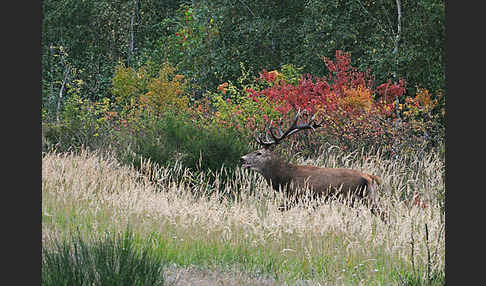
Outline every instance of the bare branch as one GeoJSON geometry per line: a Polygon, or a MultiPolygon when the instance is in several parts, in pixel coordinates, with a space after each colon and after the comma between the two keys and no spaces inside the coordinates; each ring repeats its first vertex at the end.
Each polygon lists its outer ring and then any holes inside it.
{"type": "Polygon", "coordinates": [[[245,6],[252,15],[252,16],[256,18],[256,16],[248,6],[246,3],[240,0],[239,1],[240,3],[245,6]]]}

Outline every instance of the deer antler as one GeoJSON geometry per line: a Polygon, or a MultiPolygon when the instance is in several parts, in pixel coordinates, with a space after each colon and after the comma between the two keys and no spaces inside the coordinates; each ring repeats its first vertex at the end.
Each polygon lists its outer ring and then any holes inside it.
{"type": "Polygon", "coordinates": [[[281,129],[279,125],[278,129],[279,137],[276,136],[274,132],[275,128],[271,127],[273,121],[270,122],[270,126],[268,128],[271,137],[271,141],[268,137],[268,134],[266,134],[264,139],[260,137],[260,138],[255,136],[256,141],[265,148],[269,148],[271,146],[279,144],[282,140],[291,135],[301,130],[310,129],[314,130],[314,129],[322,126],[323,121],[317,123],[314,121],[317,113],[311,118],[311,121],[306,124],[302,124],[298,125],[297,123],[299,119],[301,113],[299,109],[294,120],[292,124],[288,130],[284,132],[281,129]]]}

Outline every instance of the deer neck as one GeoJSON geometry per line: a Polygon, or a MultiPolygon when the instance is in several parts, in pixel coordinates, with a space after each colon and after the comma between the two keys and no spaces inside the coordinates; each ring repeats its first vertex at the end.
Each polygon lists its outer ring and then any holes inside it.
{"type": "Polygon", "coordinates": [[[271,182],[273,188],[277,190],[280,186],[285,186],[290,183],[295,166],[281,159],[276,157],[266,162],[262,174],[270,185],[271,182]]]}

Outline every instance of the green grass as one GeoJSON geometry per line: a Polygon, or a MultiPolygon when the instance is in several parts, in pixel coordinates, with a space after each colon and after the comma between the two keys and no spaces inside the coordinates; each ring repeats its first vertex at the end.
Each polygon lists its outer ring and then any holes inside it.
{"type": "Polygon", "coordinates": [[[134,235],[128,229],[122,234],[106,234],[87,241],[80,233],[72,235],[68,239],[52,242],[50,246],[44,245],[42,249],[42,285],[49,285],[164,285],[163,264],[159,256],[153,254],[151,248],[137,246],[134,235]]]}
{"type": "Polygon", "coordinates": [[[363,207],[351,209],[337,202],[326,203],[315,209],[304,206],[281,212],[277,210],[280,197],[273,192],[259,176],[241,169],[225,187],[229,193],[234,187],[242,191],[238,201],[230,201],[222,194],[214,194],[206,199],[194,196],[194,182],[174,181],[169,174],[175,170],[149,165],[152,180],[140,175],[134,168],[123,166],[110,156],[84,152],[79,155],[48,153],[43,158],[42,216],[43,244],[46,253],[61,253],[52,241],[65,241],[72,249],[79,237],[108,241],[107,234],[126,236],[124,232],[128,226],[134,235],[134,247],[138,253],[144,249],[157,261],[164,265],[173,264],[183,267],[197,266],[208,269],[238,269],[252,275],[271,277],[279,283],[294,283],[299,280],[307,280],[322,284],[371,285],[420,285],[428,282],[432,285],[444,285],[444,226],[443,213],[435,192],[441,188],[440,161],[432,157],[405,158],[401,161],[387,161],[380,158],[359,154],[354,158],[328,153],[312,162],[317,165],[332,166],[341,161],[340,165],[357,168],[380,175],[383,181],[382,190],[407,190],[411,184],[419,186],[429,205],[427,209],[408,205],[399,200],[403,193],[391,193],[380,198],[391,214],[391,224],[385,224],[363,207]],[[425,239],[425,223],[428,227],[428,240],[425,239]],[[420,164],[409,164],[415,160],[423,160],[420,164]]]}

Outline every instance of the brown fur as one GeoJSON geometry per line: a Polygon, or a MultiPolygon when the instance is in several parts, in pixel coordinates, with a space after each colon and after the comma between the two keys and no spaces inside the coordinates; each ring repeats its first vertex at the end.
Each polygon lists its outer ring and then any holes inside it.
{"type": "MultiPolygon", "coordinates": [[[[375,184],[380,184],[379,178],[375,176],[351,169],[335,168],[322,168],[314,166],[302,165],[295,165],[284,161],[267,148],[263,148],[243,156],[241,160],[243,168],[249,168],[261,173],[269,184],[276,190],[282,189],[288,197],[294,198],[298,200],[303,196],[302,190],[306,187],[310,189],[312,197],[322,197],[326,198],[337,196],[350,198],[351,203],[357,199],[362,200],[371,207],[372,212],[376,213],[376,191],[375,184]]],[[[281,209],[287,209],[287,207],[281,207],[281,209]]]]}

